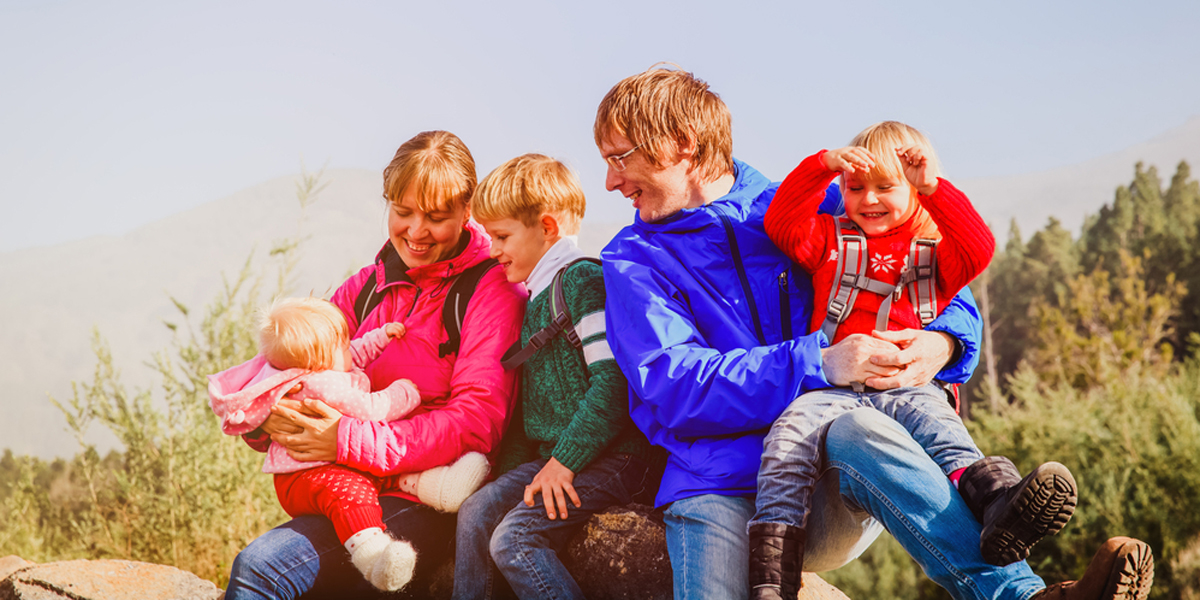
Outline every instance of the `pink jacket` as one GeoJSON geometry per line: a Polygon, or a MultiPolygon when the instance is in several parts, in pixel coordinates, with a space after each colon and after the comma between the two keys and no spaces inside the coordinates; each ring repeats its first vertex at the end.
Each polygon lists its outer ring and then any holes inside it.
{"type": "Polygon", "coordinates": [[[379,389],[400,378],[410,378],[420,391],[421,404],[408,419],[385,423],[342,417],[338,433],[338,463],[380,476],[421,471],[450,463],[469,451],[492,453],[505,430],[515,398],[516,375],[499,366],[503,353],[518,340],[527,296],[523,286],[508,283],[501,268],[495,267],[484,275],[470,301],[462,329],[462,342],[458,353],[440,358],[438,346],[448,338],[440,315],[452,278],[467,268],[488,258],[491,242],[478,223],[467,222],[465,248],[457,257],[429,265],[407,269],[389,242],[384,245],[375,262],[347,280],[333,295],[332,302],[343,310],[355,336],[393,321],[405,324],[406,336],[390,344],[379,358],[365,369],[373,389],[379,389]],[[371,272],[376,273],[376,292],[386,294],[376,309],[361,322],[353,313],[355,301],[371,272]]]}
{"type": "MultiPolygon", "coordinates": [[[[270,365],[262,355],[240,365],[208,377],[209,383],[210,406],[220,419],[223,431],[230,435],[241,435],[254,430],[265,421],[272,406],[297,383],[303,382],[302,390],[292,397],[298,400],[314,397],[322,399],[343,414],[366,420],[389,422],[409,414],[419,404],[419,394],[410,382],[399,379],[379,392],[371,393],[369,379],[361,369],[378,357],[390,342],[386,333],[380,328],[371,331],[364,336],[351,342],[351,352],[356,369],[348,372],[330,371],[315,372],[299,368],[280,370],[270,365]]],[[[323,461],[301,462],[291,458],[282,446],[273,444],[268,447],[263,469],[267,473],[288,473],[327,464],[323,461]]]]}

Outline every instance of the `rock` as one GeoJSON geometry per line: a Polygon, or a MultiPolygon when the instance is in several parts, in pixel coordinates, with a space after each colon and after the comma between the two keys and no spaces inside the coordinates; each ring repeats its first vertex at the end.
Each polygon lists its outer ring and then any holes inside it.
{"type": "Polygon", "coordinates": [[[213,584],[191,573],[167,566],[122,560],[75,560],[27,566],[12,573],[0,582],[0,600],[217,600],[224,593],[213,584]]]}
{"type": "MultiPolygon", "coordinates": [[[[673,597],[672,573],[666,547],[665,530],[660,515],[647,506],[634,504],[629,506],[612,508],[594,516],[569,543],[562,561],[589,599],[596,600],[636,599],[641,600],[668,600],[673,597]]],[[[804,588],[799,595],[799,600],[849,600],[847,596],[815,574],[803,573],[804,588]]],[[[439,567],[428,596],[437,599],[450,598],[453,582],[453,565],[449,563],[439,567]]],[[[501,598],[514,598],[510,595],[501,598]]]]}
{"type": "Polygon", "coordinates": [[[0,559],[0,580],[3,580],[13,573],[23,568],[37,564],[25,560],[15,555],[10,555],[0,559]]]}

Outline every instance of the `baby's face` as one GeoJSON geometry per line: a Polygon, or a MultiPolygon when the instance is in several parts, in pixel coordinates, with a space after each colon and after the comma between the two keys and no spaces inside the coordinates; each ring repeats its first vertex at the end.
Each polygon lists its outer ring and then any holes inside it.
{"type": "Polygon", "coordinates": [[[331,370],[344,372],[348,372],[352,370],[354,365],[349,343],[343,343],[340,347],[338,351],[334,353],[332,369],[331,370]]]}

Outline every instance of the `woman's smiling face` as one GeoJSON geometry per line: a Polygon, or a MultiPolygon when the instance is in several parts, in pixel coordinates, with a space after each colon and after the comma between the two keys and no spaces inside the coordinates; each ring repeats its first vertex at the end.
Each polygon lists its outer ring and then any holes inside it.
{"type": "Polygon", "coordinates": [[[469,216],[469,208],[457,202],[428,212],[420,208],[415,187],[410,187],[400,198],[390,203],[388,221],[389,237],[394,249],[409,268],[432,264],[452,257],[459,243],[469,216]]]}

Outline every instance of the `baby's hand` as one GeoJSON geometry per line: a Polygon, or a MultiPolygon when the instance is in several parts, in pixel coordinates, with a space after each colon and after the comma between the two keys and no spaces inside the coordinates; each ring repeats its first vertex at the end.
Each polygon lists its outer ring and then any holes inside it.
{"type": "Polygon", "coordinates": [[[928,159],[925,155],[923,149],[917,145],[910,145],[895,149],[904,169],[905,176],[909,183],[923,196],[929,196],[936,192],[937,186],[937,178],[928,169],[928,159]]]}
{"type": "Polygon", "coordinates": [[[394,340],[402,338],[406,332],[405,326],[401,323],[389,322],[384,325],[385,332],[388,337],[394,340]]]}
{"type": "Polygon", "coordinates": [[[827,169],[847,173],[865,173],[871,170],[875,164],[875,160],[872,154],[864,148],[858,147],[847,147],[834,150],[826,151],[822,158],[827,169]]]}

